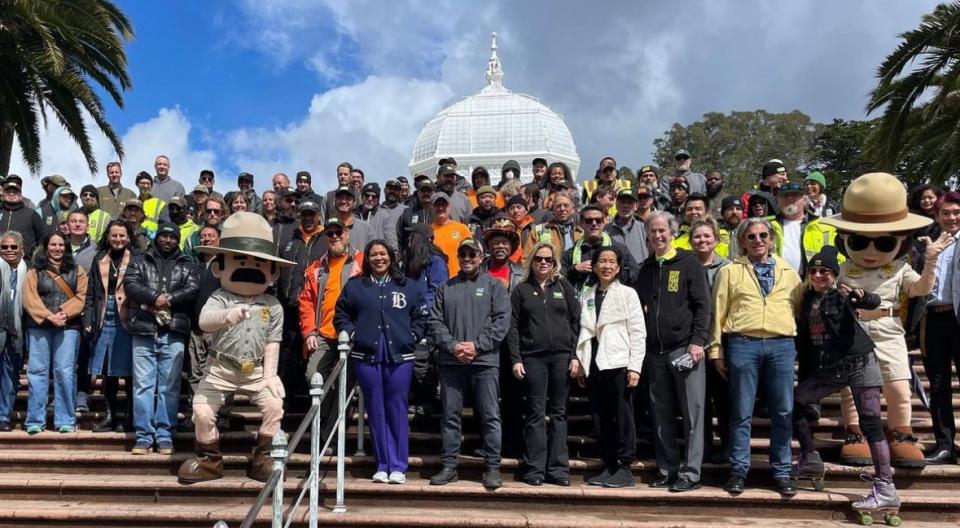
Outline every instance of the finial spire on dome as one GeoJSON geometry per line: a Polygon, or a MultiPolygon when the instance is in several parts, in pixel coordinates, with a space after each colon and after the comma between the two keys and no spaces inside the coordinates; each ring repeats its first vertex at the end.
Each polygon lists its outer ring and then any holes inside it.
{"type": "Polygon", "coordinates": [[[497,33],[492,31],[491,36],[492,40],[491,47],[491,55],[488,61],[488,68],[486,72],[486,76],[489,86],[502,86],[503,72],[497,50],[498,50],[496,42],[497,33]]]}

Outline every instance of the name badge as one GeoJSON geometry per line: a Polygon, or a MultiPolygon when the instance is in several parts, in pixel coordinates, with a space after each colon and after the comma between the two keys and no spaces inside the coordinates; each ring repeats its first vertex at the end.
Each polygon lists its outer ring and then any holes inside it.
{"type": "Polygon", "coordinates": [[[557,291],[553,292],[553,298],[558,299],[562,299],[564,298],[563,293],[562,291],[557,291]]]}
{"type": "Polygon", "coordinates": [[[265,307],[264,306],[261,310],[261,320],[264,322],[269,322],[270,316],[270,312],[269,308],[265,307]]]}
{"type": "Polygon", "coordinates": [[[482,287],[477,287],[475,291],[475,296],[480,297],[482,297],[484,294],[484,288],[482,287]]]}

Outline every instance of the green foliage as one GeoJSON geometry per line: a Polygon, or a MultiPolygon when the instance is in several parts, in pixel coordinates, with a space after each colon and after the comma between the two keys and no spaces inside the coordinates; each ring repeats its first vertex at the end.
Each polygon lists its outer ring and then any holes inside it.
{"type": "Polygon", "coordinates": [[[51,113],[79,146],[92,173],[98,170],[84,118],[84,110],[122,156],[123,150],[119,138],[106,118],[103,102],[93,87],[100,87],[118,106],[123,107],[122,92],[131,87],[124,44],[133,38],[132,24],[110,0],[1,0],[0,5],[0,175],[8,172],[14,135],[19,140],[22,156],[33,174],[37,174],[41,167],[40,131],[51,113]]]}
{"type": "Polygon", "coordinates": [[[932,13],[925,15],[918,27],[901,35],[901,41],[897,48],[884,59],[877,72],[878,84],[871,94],[867,107],[869,114],[884,109],[877,126],[871,133],[867,145],[870,156],[885,166],[900,166],[906,164],[908,170],[921,170],[931,182],[942,183],[956,177],[960,171],[960,59],[960,2],[939,5],[932,13]]]}
{"type": "Polygon", "coordinates": [[[621,178],[634,184],[636,180],[636,176],[634,172],[630,167],[626,166],[622,166],[618,169],[621,178]]]}
{"type": "Polygon", "coordinates": [[[758,183],[761,166],[768,160],[774,158],[783,160],[791,174],[804,169],[811,163],[814,143],[822,126],[812,122],[808,116],[798,110],[788,113],[771,113],[764,110],[731,112],[730,114],[712,113],[705,114],[701,120],[686,126],[676,123],[659,138],[654,141],[655,151],[654,164],[661,167],[674,167],[674,153],[680,149],[687,149],[693,158],[693,169],[699,172],[716,169],[725,175],[727,189],[749,189],[758,183]]]}

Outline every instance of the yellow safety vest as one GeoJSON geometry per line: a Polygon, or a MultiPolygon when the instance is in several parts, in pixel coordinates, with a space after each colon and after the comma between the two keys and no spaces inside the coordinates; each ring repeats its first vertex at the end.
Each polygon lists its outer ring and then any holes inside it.
{"type": "MultiPolygon", "coordinates": [[[[584,182],[584,191],[586,200],[584,200],[584,204],[588,204],[593,194],[599,186],[599,181],[595,178],[584,182]]],[[[631,181],[621,178],[614,181],[614,185],[613,188],[615,193],[619,193],[622,189],[632,189],[631,181]]],[[[616,216],[617,211],[616,206],[616,199],[610,206],[608,212],[608,218],[612,218],[616,216]]]]}
{"type": "MultiPolygon", "coordinates": [[[[814,218],[805,225],[802,234],[802,243],[804,254],[804,263],[808,262],[811,257],[817,253],[826,245],[835,245],[836,229],[832,226],[821,223],[819,218],[814,218]]],[[[775,235],[775,253],[778,257],[783,255],[783,242],[784,234],[782,224],[773,217],[768,217],[775,235]]],[[[838,254],[838,262],[842,263],[846,260],[842,254],[838,254]]]]}
{"type": "Polygon", "coordinates": [[[184,251],[187,244],[191,242],[192,236],[195,233],[199,231],[199,226],[190,219],[188,219],[185,223],[179,226],[180,230],[180,239],[179,246],[182,251],[184,251]]]}
{"type": "Polygon", "coordinates": [[[166,202],[156,197],[151,197],[144,202],[143,206],[145,215],[145,219],[141,224],[145,229],[151,232],[156,232],[159,226],[159,220],[162,212],[166,206],[166,202]]]}
{"type": "Polygon", "coordinates": [[[88,235],[94,245],[98,244],[106,230],[107,226],[112,219],[110,214],[101,209],[97,209],[87,215],[88,227],[88,235]]]}
{"type": "MultiPolygon", "coordinates": [[[[693,250],[692,244],[689,233],[689,226],[685,225],[681,225],[672,243],[672,247],[676,249],[684,249],[689,251],[693,250]]],[[[730,233],[726,229],[720,228],[720,239],[717,244],[714,251],[718,255],[725,258],[729,258],[729,251],[730,233]]]]}

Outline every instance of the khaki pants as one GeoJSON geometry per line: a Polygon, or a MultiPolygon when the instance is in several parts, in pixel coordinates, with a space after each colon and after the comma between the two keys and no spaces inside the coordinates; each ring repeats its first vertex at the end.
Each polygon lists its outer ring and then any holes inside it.
{"type": "Polygon", "coordinates": [[[274,396],[266,387],[266,381],[263,376],[263,367],[259,366],[249,374],[243,374],[212,357],[208,357],[204,376],[197,387],[193,402],[193,421],[195,425],[197,441],[201,443],[211,443],[219,438],[216,426],[217,412],[226,401],[227,397],[237,392],[253,395],[253,402],[260,410],[262,418],[259,434],[263,436],[272,436],[279,430],[283,412],[283,400],[274,396]]]}

